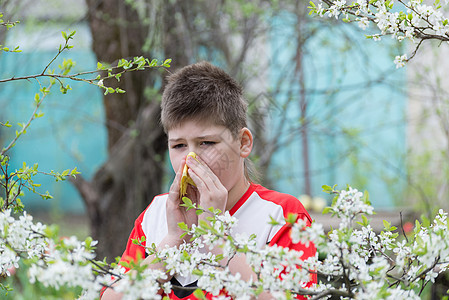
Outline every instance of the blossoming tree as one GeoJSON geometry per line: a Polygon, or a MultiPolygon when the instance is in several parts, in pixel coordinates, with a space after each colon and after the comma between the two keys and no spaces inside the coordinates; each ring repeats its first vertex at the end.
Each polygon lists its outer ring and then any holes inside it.
{"type": "MultiPolygon", "coordinates": [[[[294,216],[287,218],[292,227],[291,234],[294,242],[314,243],[321,254],[303,261],[299,252],[287,250],[276,246],[257,249],[254,238],[250,239],[231,233],[237,221],[227,213],[221,216],[217,214],[210,218],[210,223],[201,223],[189,229],[184,223],[179,225],[193,238],[189,243],[185,243],[178,248],[167,248],[156,253],[154,245],[147,247],[147,253],[156,255],[158,261],[162,261],[169,273],[194,274],[198,276],[198,297],[203,298],[200,288],[220,298],[250,299],[267,290],[276,299],[291,299],[296,295],[310,295],[312,299],[324,299],[333,294],[348,299],[420,299],[420,294],[427,283],[432,282],[440,272],[447,270],[449,263],[449,247],[447,213],[440,210],[432,223],[416,223],[413,233],[407,237],[385,221],[385,229],[378,233],[374,232],[369,223],[369,216],[373,214],[373,208],[369,203],[367,195],[349,187],[340,191],[325,185],[324,190],[336,196],[327,211],[341,220],[339,226],[326,234],[321,224],[314,223],[308,228],[294,216]],[[223,248],[223,257],[230,259],[238,253],[244,253],[257,276],[257,280],[244,281],[239,276],[231,273],[227,265],[218,263],[222,258],[200,250],[206,246],[214,247],[218,245],[223,248]],[[327,279],[306,290],[299,282],[307,282],[312,271],[327,279]]],[[[113,288],[123,293],[126,299],[162,299],[159,290],[169,292],[172,287],[170,283],[160,284],[158,280],[167,278],[167,274],[159,270],[152,270],[136,262],[130,264],[137,272],[124,273],[124,268],[117,264],[109,265],[95,259],[95,241],[89,238],[81,242],[74,237],[59,240],[48,227],[40,223],[33,223],[32,217],[25,213],[16,218],[11,215],[11,209],[5,209],[0,215],[0,230],[1,274],[8,276],[10,267],[19,267],[18,262],[20,258],[30,265],[29,278],[31,283],[38,281],[53,288],[68,287],[81,287],[83,291],[80,296],[85,299],[97,299],[102,288],[116,282],[113,288]]],[[[203,211],[186,200],[187,208],[203,211]]]]}
{"type": "MultiPolygon", "coordinates": [[[[268,291],[276,299],[292,299],[297,295],[307,295],[312,299],[324,299],[335,296],[347,299],[419,299],[424,287],[449,267],[449,238],[447,214],[441,209],[432,221],[416,222],[414,230],[408,235],[385,220],[382,232],[375,232],[370,224],[370,217],[374,212],[367,194],[350,187],[339,191],[336,187],[323,186],[324,191],[333,195],[332,205],[324,210],[340,220],[338,227],[324,233],[322,224],[314,223],[308,228],[292,214],[286,220],[291,226],[291,235],[294,242],[314,243],[319,254],[304,261],[300,259],[301,253],[275,246],[256,249],[254,239],[232,233],[237,220],[227,213],[220,215],[215,210],[208,221],[189,227],[185,224],[178,224],[192,239],[177,248],[167,248],[159,251],[153,246],[146,247],[148,253],[155,255],[156,261],[164,264],[168,273],[193,274],[198,276],[198,287],[194,294],[203,299],[202,289],[220,299],[250,299],[268,291]],[[244,253],[256,276],[255,280],[243,281],[239,275],[231,273],[226,262],[239,253],[244,253]],[[305,288],[300,282],[307,282],[311,273],[316,273],[323,279],[310,288],[305,288]],[[223,247],[223,257],[200,251],[205,247],[223,247]]],[[[81,74],[71,74],[71,65],[68,61],[59,72],[47,72],[51,63],[33,79],[50,78],[49,86],[42,86],[35,98],[35,111],[12,140],[0,153],[0,256],[0,274],[5,277],[10,276],[12,268],[20,268],[20,261],[29,266],[28,278],[31,284],[38,282],[57,290],[63,287],[81,290],[80,298],[97,299],[102,288],[114,284],[113,288],[123,293],[126,299],[161,299],[160,290],[168,292],[173,288],[170,283],[162,284],[157,280],[167,278],[167,273],[147,268],[138,261],[129,265],[137,272],[125,273],[123,267],[116,263],[110,265],[95,256],[96,242],[89,237],[82,241],[72,237],[60,239],[54,227],[37,222],[25,211],[20,199],[25,191],[38,192],[40,184],[33,182],[33,176],[41,172],[36,164],[31,167],[25,164],[20,170],[9,170],[8,152],[25,132],[35,118],[41,117],[39,107],[53,85],[58,85],[63,93],[70,89],[67,80],[79,80],[99,86],[107,93],[123,91],[104,86],[104,79],[120,77],[118,68],[123,67],[127,72],[157,66],[168,67],[170,62],[166,61],[161,64],[140,57],[129,60],[121,60],[116,67],[104,67],[100,65],[98,70],[81,74]],[[105,70],[107,74],[97,76],[97,72],[105,70]],[[92,80],[85,78],[93,74],[92,80]]],[[[431,38],[447,41],[446,21],[439,13],[438,3],[432,9],[417,2],[403,3],[409,12],[391,12],[393,3],[384,1],[358,2],[350,5],[342,1],[333,2],[325,0],[328,8],[311,3],[312,10],[320,15],[338,16],[342,13],[353,16],[363,27],[370,21],[376,22],[381,30],[380,34],[371,35],[376,39],[383,35],[390,34],[399,40],[409,38],[418,42],[415,52],[422,41],[431,38]]],[[[60,172],[47,172],[58,180],[77,175],[77,169],[60,172]]],[[[68,43],[74,33],[63,34],[65,41],[58,54],[70,47],[68,43]]],[[[186,198],[183,205],[204,214],[204,208],[196,207],[186,198]]],[[[408,59],[400,56],[397,60],[399,67],[408,59]]],[[[30,79],[30,77],[4,79],[4,81],[30,79]]],[[[52,197],[47,193],[40,193],[43,198],[52,197]]],[[[7,291],[11,289],[0,282],[1,287],[7,291]]],[[[0,20],[0,25],[13,26],[0,20]]],[[[11,126],[6,120],[1,126],[11,126]]]]}
{"type": "Polygon", "coordinates": [[[397,67],[403,67],[407,61],[414,57],[423,42],[427,40],[438,40],[442,42],[449,42],[449,23],[448,19],[444,13],[448,3],[446,0],[443,1],[437,0],[430,5],[426,1],[420,0],[402,1],[377,0],[373,1],[359,0],[351,2],[344,0],[319,0],[316,5],[313,1],[310,1],[311,12],[322,17],[335,17],[337,20],[341,15],[344,22],[356,22],[363,29],[367,29],[370,23],[375,24],[379,32],[366,36],[379,42],[383,36],[390,36],[400,42],[404,40],[409,40],[415,44],[415,48],[410,55],[404,54],[395,58],[394,62],[397,67]]]}

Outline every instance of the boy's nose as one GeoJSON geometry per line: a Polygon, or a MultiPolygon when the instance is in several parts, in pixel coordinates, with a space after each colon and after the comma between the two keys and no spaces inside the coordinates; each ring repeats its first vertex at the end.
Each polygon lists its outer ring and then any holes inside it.
{"type": "Polygon", "coordinates": [[[188,152],[187,150],[186,153],[187,151],[186,155],[191,152],[193,152],[197,153],[196,148],[197,147],[193,147],[189,146],[191,147],[187,147],[188,152]]]}
{"type": "Polygon", "coordinates": [[[197,154],[198,155],[200,155],[200,151],[199,147],[194,146],[190,146],[189,148],[188,146],[188,152],[187,154],[191,152],[193,152],[197,154]]]}

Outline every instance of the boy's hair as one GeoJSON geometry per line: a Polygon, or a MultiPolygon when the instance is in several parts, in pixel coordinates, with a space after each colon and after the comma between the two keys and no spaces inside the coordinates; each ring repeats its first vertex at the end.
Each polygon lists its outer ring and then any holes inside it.
{"type": "Polygon", "coordinates": [[[184,67],[168,77],[168,82],[163,93],[161,105],[162,110],[161,117],[161,122],[166,133],[171,129],[176,127],[187,120],[194,120],[209,121],[217,125],[221,125],[229,129],[233,136],[237,137],[240,129],[247,126],[246,116],[247,108],[247,104],[243,96],[243,92],[242,88],[234,79],[221,69],[207,62],[200,62],[184,67]]]}

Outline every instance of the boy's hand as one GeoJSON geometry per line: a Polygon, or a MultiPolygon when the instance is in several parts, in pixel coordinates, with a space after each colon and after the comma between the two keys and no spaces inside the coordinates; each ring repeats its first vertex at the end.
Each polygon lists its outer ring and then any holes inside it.
{"type": "MultiPolygon", "coordinates": [[[[168,230],[168,234],[167,236],[170,240],[182,243],[180,236],[185,232],[179,228],[178,223],[184,222],[186,224],[190,227],[194,224],[197,224],[197,216],[194,209],[187,211],[185,207],[181,206],[182,202],[180,198],[179,190],[180,182],[182,175],[183,168],[185,164],[185,160],[183,160],[177,172],[174,180],[170,188],[168,199],[166,205],[166,214],[168,230]]],[[[193,203],[195,201],[192,199],[193,203]]]]}
{"type": "MultiPolygon", "coordinates": [[[[219,179],[199,156],[197,156],[198,161],[191,157],[187,157],[187,164],[189,168],[189,175],[196,184],[197,189],[190,187],[188,194],[192,201],[198,203],[198,205],[207,210],[211,207],[215,209],[219,209],[223,212],[225,211],[227,202],[228,192],[219,179]]],[[[203,213],[199,218],[206,218],[203,213]]]]}

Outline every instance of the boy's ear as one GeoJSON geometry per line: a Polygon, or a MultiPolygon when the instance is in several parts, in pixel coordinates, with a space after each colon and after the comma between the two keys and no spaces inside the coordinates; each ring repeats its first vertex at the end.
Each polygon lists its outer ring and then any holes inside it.
{"type": "Polygon", "coordinates": [[[247,128],[245,127],[241,129],[239,137],[240,139],[240,156],[244,158],[248,157],[252,150],[253,144],[253,137],[251,131],[247,128]]]}

